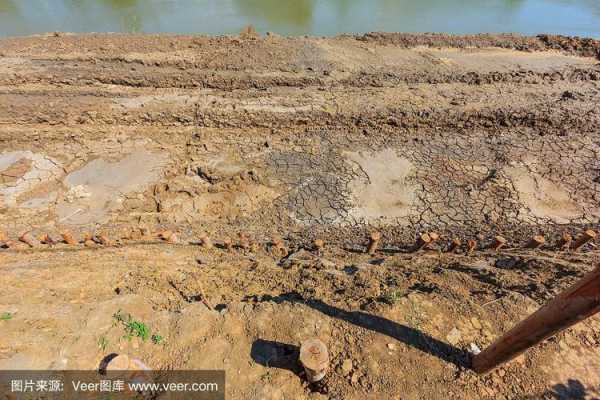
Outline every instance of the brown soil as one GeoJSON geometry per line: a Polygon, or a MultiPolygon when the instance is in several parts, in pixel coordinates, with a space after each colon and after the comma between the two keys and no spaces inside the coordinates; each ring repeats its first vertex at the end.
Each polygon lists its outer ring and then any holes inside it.
{"type": "Polygon", "coordinates": [[[596,316],[554,337],[488,376],[478,376],[467,368],[471,343],[482,348],[600,262],[593,243],[576,253],[560,251],[555,246],[562,233],[600,228],[600,42],[566,37],[472,36],[372,34],[332,38],[222,37],[91,35],[55,35],[0,40],[0,231],[9,234],[8,248],[0,248],[0,312],[10,312],[13,318],[0,321],[0,368],[95,369],[108,353],[126,353],[157,369],[226,369],[228,399],[269,399],[592,398],[600,395],[600,319],[596,316]],[[318,336],[329,348],[332,369],[321,386],[307,385],[296,360],[301,341],[318,336]],[[86,232],[109,237],[116,245],[26,245],[17,238],[30,229],[35,238],[46,232],[57,241],[65,229],[81,241],[86,232]],[[122,339],[123,332],[112,316],[121,309],[163,335],[165,343],[122,339]],[[479,248],[473,255],[441,253],[452,237],[478,240],[479,248]],[[418,232],[438,231],[443,237],[430,251],[410,251],[418,232]],[[225,237],[237,244],[241,231],[259,246],[251,250],[221,248],[225,237]],[[369,232],[375,228],[384,234],[378,254],[364,255],[369,232]],[[533,234],[544,234],[547,244],[540,250],[521,249],[533,234]],[[498,253],[484,250],[498,233],[508,239],[508,246],[498,253]],[[285,258],[268,243],[280,236],[292,255],[285,258]],[[207,232],[218,247],[205,250],[197,244],[201,232],[207,232]],[[156,237],[161,230],[175,231],[179,241],[170,245],[156,237]],[[318,256],[311,246],[315,237],[325,240],[325,249],[318,256]]]}

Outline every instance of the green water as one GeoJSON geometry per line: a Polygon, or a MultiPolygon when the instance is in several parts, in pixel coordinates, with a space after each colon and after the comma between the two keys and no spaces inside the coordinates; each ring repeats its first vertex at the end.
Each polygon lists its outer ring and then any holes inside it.
{"type": "Polygon", "coordinates": [[[245,26],[251,24],[260,32],[270,31],[286,35],[333,35],[341,33],[360,33],[373,31],[474,33],[485,32],[512,32],[525,34],[552,33],[600,38],[600,0],[0,0],[0,36],[25,35],[56,31],[79,32],[122,32],[228,34],[237,33],[245,26]]]}

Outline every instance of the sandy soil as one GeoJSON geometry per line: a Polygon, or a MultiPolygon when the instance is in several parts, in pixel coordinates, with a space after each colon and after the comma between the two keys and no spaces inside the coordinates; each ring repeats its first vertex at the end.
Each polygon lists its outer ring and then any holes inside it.
{"type": "Polygon", "coordinates": [[[323,39],[244,35],[234,37],[55,35],[0,40],[0,231],[8,234],[0,251],[0,313],[10,313],[11,319],[0,320],[0,368],[94,369],[110,353],[127,353],[158,369],[226,369],[231,399],[270,399],[593,398],[600,395],[600,318],[592,318],[548,341],[489,375],[477,376],[467,366],[472,343],[482,348],[600,262],[594,243],[575,253],[556,249],[561,233],[600,228],[600,42],[563,37],[469,36],[378,34],[323,39]],[[297,362],[298,345],[313,336],[328,344],[332,368],[322,385],[307,385],[297,362]],[[163,341],[126,340],[113,315],[121,310],[146,323],[163,341]],[[45,234],[58,243],[64,229],[83,242],[86,235],[109,238],[111,244],[42,244],[36,239],[45,234]],[[442,252],[452,238],[478,240],[478,250],[469,255],[442,252]],[[443,238],[428,251],[410,251],[419,233],[433,231],[443,238]],[[380,251],[372,257],[364,253],[370,230],[382,232],[380,251]],[[547,243],[539,250],[522,249],[533,234],[544,234],[547,243]],[[499,253],[487,249],[495,235],[503,235],[509,242],[499,253]],[[208,250],[197,243],[203,231],[218,245],[208,250]],[[280,236],[291,255],[285,257],[272,243],[280,236]],[[158,232],[176,232],[176,244],[159,239],[158,232]],[[311,242],[323,238],[326,248],[318,255],[311,242]],[[17,240],[29,230],[33,248],[17,240]],[[231,239],[235,249],[226,250],[224,240],[231,239]]]}

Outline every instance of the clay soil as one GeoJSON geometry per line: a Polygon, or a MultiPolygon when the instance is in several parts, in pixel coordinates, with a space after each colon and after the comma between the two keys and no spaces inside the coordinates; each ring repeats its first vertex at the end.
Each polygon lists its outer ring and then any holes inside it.
{"type": "Polygon", "coordinates": [[[138,358],[153,369],[225,369],[229,399],[591,399],[600,396],[600,318],[593,317],[550,339],[489,374],[480,377],[469,369],[470,348],[483,347],[600,264],[595,243],[573,253],[556,246],[562,234],[600,228],[600,42],[567,37],[469,36],[375,34],[321,38],[258,37],[250,32],[236,37],[129,35],[52,35],[0,40],[0,236],[0,323],[0,369],[96,369],[107,355],[116,353],[138,358]],[[329,347],[331,369],[320,385],[308,385],[297,360],[299,344],[316,336],[329,347]],[[128,338],[115,313],[143,322],[158,339],[128,338]],[[452,238],[477,241],[475,252],[445,253],[452,238]],[[442,237],[427,250],[413,249],[418,234],[435,231],[442,237]],[[376,229],[383,235],[376,254],[365,254],[369,233],[376,229]],[[537,251],[523,248],[533,235],[544,235],[546,243],[537,251]],[[508,241],[499,252],[488,248],[497,234],[508,241]],[[62,244],[60,232],[69,231],[80,244],[62,244]],[[216,246],[207,249],[198,242],[205,232],[216,246]],[[175,234],[170,243],[158,236],[168,230],[175,234]],[[320,252],[313,248],[317,237],[326,244],[320,252]],[[272,245],[280,238],[289,255],[272,245]],[[26,231],[32,246],[17,240],[26,231]],[[44,233],[56,244],[39,243],[44,233]],[[83,245],[86,233],[97,239],[83,245]]]}

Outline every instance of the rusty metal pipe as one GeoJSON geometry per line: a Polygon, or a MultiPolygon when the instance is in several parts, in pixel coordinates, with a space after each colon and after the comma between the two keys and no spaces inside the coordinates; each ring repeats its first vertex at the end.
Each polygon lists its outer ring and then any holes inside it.
{"type": "Polygon", "coordinates": [[[544,306],[514,327],[482,352],[474,356],[472,362],[472,369],[479,374],[485,373],[516,357],[531,347],[573,325],[595,314],[600,312],[600,266],[592,272],[583,277],[579,282],[560,294],[544,306]]]}

